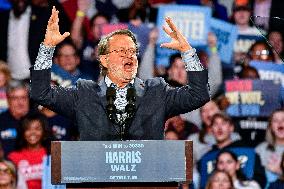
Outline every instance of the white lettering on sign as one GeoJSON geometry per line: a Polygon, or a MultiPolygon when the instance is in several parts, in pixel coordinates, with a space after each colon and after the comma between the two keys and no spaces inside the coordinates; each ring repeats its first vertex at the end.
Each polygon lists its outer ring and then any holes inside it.
{"type": "MultiPolygon", "coordinates": [[[[205,17],[204,13],[200,12],[177,11],[176,11],[167,11],[165,14],[166,17],[171,17],[174,22],[174,23],[176,26],[187,39],[198,40],[203,40],[205,31],[205,17]]],[[[163,24],[166,25],[166,23],[163,24]]]]}

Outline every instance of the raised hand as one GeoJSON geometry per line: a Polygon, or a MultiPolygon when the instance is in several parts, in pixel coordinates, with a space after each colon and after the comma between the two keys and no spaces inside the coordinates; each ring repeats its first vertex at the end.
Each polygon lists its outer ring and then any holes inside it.
{"type": "Polygon", "coordinates": [[[56,10],[54,6],[53,5],[52,13],[49,19],[46,31],[45,38],[43,44],[46,46],[55,46],[61,42],[67,37],[71,34],[69,32],[65,32],[62,36],[60,33],[59,28],[59,24],[58,26],[59,20],[58,15],[59,11],[56,10]]]}
{"type": "Polygon", "coordinates": [[[92,1],[93,0],[79,0],[77,1],[78,9],[78,10],[84,12],[86,15],[87,10],[90,8],[92,1]]]}
{"type": "Polygon", "coordinates": [[[189,44],[187,40],[181,33],[173,23],[173,22],[170,17],[166,17],[165,20],[170,28],[163,26],[163,30],[170,36],[171,40],[172,38],[171,42],[167,43],[165,43],[161,44],[161,47],[164,47],[180,51],[180,52],[184,52],[192,48],[189,44]]]}

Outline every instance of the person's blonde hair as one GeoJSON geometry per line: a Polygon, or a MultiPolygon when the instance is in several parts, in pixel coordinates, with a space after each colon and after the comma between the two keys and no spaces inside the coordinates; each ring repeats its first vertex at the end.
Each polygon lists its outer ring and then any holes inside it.
{"type": "Polygon", "coordinates": [[[8,66],[5,62],[0,60],[0,73],[3,73],[4,74],[6,79],[5,86],[6,86],[11,79],[11,74],[10,70],[8,66]]]}
{"type": "Polygon", "coordinates": [[[283,107],[282,109],[277,109],[272,112],[269,118],[268,125],[266,131],[266,135],[265,139],[268,144],[267,148],[272,151],[275,151],[275,147],[276,137],[272,130],[272,120],[274,115],[279,112],[284,112],[284,111],[283,107]]]}
{"type": "Polygon", "coordinates": [[[227,172],[220,170],[215,170],[210,176],[208,180],[207,181],[205,189],[215,189],[213,188],[212,188],[212,184],[215,177],[218,173],[222,173],[226,175],[229,179],[230,184],[231,188],[229,189],[234,189],[233,181],[231,177],[227,172]]]}
{"type": "Polygon", "coordinates": [[[6,160],[0,160],[0,164],[1,163],[5,164],[10,172],[10,173],[12,177],[12,181],[11,185],[13,189],[16,189],[17,181],[17,173],[15,165],[10,161],[6,160]]]}

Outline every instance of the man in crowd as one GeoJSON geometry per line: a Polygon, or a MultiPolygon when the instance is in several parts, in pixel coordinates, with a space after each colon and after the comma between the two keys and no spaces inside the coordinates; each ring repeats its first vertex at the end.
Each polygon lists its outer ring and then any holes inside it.
{"type": "Polygon", "coordinates": [[[28,86],[26,83],[19,81],[15,80],[11,80],[7,87],[7,92],[8,110],[0,114],[0,135],[1,141],[5,155],[9,155],[7,154],[15,149],[16,138],[17,136],[17,129],[19,125],[21,118],[28,114],[29,110],[29,103],[28,86]]]}

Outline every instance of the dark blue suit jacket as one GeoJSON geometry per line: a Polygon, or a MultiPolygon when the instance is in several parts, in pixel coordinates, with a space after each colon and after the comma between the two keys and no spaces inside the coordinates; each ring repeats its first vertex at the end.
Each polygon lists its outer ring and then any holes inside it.
{"type": "MultiPolygon", "coordinates": [[[[98,83],[88,80],[78,80],[76,87],[72,88],[50,87],[50,69],[38,71],[31,69],[31,98],[40,104],[49,108],[61,114],[73,119],[78,127],[80,134],[80,140],[120,140],[119,128],[107,119],[106,106],[107,105],[106,94],[107,84],[102,80],[98,83]]],[[[127,139],[134,140],[162,140],[164,137],[164,123],[167,118],[194,110],[205,104],[210,99],[208,91],[208,81],[207,70],[202,71],[194,71],[188,72],[189,78],[189,84],[183,87],[177,88],[172,88],[161,78],[155,78],[147,80],[144,82],[136,77],[134,84],[136,91],[136,103],[135,101],[136,111],[133,120],[130,126],[127,139]]]]}

